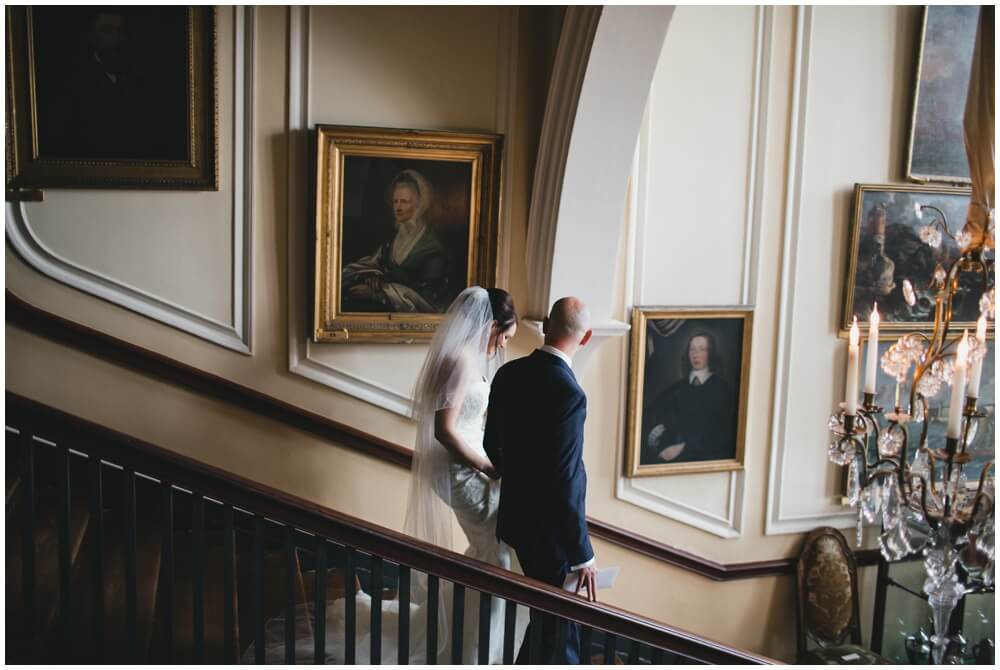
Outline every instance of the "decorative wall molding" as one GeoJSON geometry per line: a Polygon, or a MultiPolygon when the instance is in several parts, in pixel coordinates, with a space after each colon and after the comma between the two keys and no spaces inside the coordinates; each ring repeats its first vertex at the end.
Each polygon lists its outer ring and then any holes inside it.
{"type": "MultiPolygon", "coordinates": [[[[745,198],[743,268],[739,291],[740,305],[751,305],[756,303],[760,230],[762,226],[762,206],[766,160],[768,96],[772,55],[773,7],[758,7],[755,14],[752,95],[749,113],[751,133],[747,156],[747,178],[745,198]]],[[[728,474],[726,488],[726,515],[720,516],[647,488],[642,478],[627,478],[619,475],[616,485],[616,497],[650,511],[724,538],[737,538],[742,532],[744,505],[745,471],[735,471],[728,474]]],[[[630,241],[626,281],[626,312],[630,314],[632,305],[646,304],[643,292],[643,255],[648,192],[649,146],[654,105],[650,96],[637,147],[629,196],[629,217],[627,223],[627,237],[630,241]]],[[[622,387],[627,388],[629,361],[628,347],[623,347],[622,362],[622,387]]],[[[625,436],[626,398],[620,404],[618,435],[625,436]]],[[[623,449],[619,449],[615,471],[622,472],[623,449]]]]}
{"type": "Polygon", "coordinates": [[[504,135],[503,155],[501,181],[500,223],[497,260],[498,265],[497,287],[509,288],[512,238],[512,206],[514,181],[512,177],[513,166],[517,156],[516,135],[517,106],[518,100],[517,91],[519,48],[519,7],[514,6],[501,10],[501,20],[498,29],[498,71],[494,131],[504,135]]]}
{"type": "Polygon", "coordinates": [[[808,97],[813,16],[813,7],[804,6],[797,9],[796,20],[794,69],[787,162],[788,166],[785,194],[779,309],[778,340],[775,375],[775,402],[772,420],[767,506],[765,521],[765,534],[795,533],[808,531],[820,525],[844,527],[851,524],[854,516],[850,512],[814,515],[783,515],[782,510],[783,485],[785,481],[784,462],[785,449],[790,442],[788,431],[788,418],[789,384],[794,324],[795,293],[797,282],[797,253],[806,150],[805,142],[808,117],[808,97]]]}
{"type": "MultiPolygon", "coordinates": [[[[312,227],[308,219],[309,170],[307,160],[310,153],[308,143],[313,121],[309,113],[311,100],[309,84],[311,74],[310,51],[311,11],[309,6],[290,6],[289,13],[288,183],[288,201],[289,371],[397,414],[409,416],[411,401],[410,396],[326,362],[313,355],[317,347],[342,345],[316,345],[310,338],[310,307],[307,296],[311,294],[311,279],[307,274],[313,263],[309,255],[309,237],[312,227]]],[[[503,223],[498,252],[500,267],[498,283],[505,284],[508,279],[510,250],[510,200],[512,189],[509,168],[515,146],[517,62],[518,51],[517,8],[501,8],[502,18],[498,26],[498,61],[497,103],[494,113],[496,132],[504,134],[504,168],[501,213],[503,223]]]]}
{"type": "Polygon", "coordinates": [[[566,163],[580,95],[594,38],[601,14],[601,6],[570,6],[566,9],[554,63],[546,103],[533,181],[527,233],[526,260],[529,295],[525,315],[540,320],[547,316],[550,299],[551,266],[555,243],[557,221],[566,163]]]}
{"type": "Polygon", "coordinates": [[[255,10],[251,7],[233,7],[234,104],[233,117],[232,273],[233,323],[224,323],[73,261],[53,251],[34,233],[22,202],[6,202],[6,239],[25,262],[43,275],[76,289],[229,349],[246,354],[251,353],[252,269],[252,241],[253,189],[255,10]]]}

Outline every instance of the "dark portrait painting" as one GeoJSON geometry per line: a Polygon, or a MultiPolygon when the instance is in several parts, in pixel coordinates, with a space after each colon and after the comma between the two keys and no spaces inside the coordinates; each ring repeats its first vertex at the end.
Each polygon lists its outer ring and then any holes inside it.
{"type": "Polygon", "coordinates": [[[648,311],[643,313],[634,340],[641,333],[642,360],[634,360],[633,370],[637,376],[635,390],[632,466],[632,475],[735,469],[740,467],[742,459],[742,417],[744,413],[750,313],[745,311],[678,313],[648,311]]]}
{"type": "Polygon", "coordinates": [[[443,313],[457,294],[466,287],[470,225],[472,172],[470,164],[461,162],[358,156],[347,156],[344,161],[343,200],[341,311],[345,313],[386,312],[443,313]]]}
{"type": "MultiPolygon", "coordinates": [[[[897,332],[933,328],[936,292],[929,285],[938,264],[946,271],[962,253],[954,237],[964,224],[969,201],[968,191],[964,189],[937,187],[857,185],[849,249],[849,265],[841,331],[845,335],[855,315],[862,331],[866,330],[873,306],[877,302],[882,332],[897,332]],[[913,288],[912,305],[905,299],[904,280],[913,288]],[[942,230],[946,220],[951,235],[942,230]]],[[[973,324],[979,314],[979,303],[982,293],[982,278],[974,273],[962,273],[959,278],[959,288],[953,302],[954,320],[958,325],[973,324]]]]}
{"type": "Polygon", "coordinates": [[[909,163],[906,176],[917,181],[969,182],[969,169],[963,136],[963,121],[978,20],[980,10],[978,6],[929,6],[925,9],[911,128],[909,163]]]}
{"type": "Polygon", "coordinates": [[[8,83],[8,93],[15,100],[18,140],[37,146],[37,153],[20,151],[16,159],[16,186],[131,186],[177,188],[215,188],[215,118],[214,9],[210,7],[151,6],[37,6],[8,9],[7,18],[12,41],[13,81],[8,83]],[[25,121],[34,116],[34,125],[25,121]]]}
{"type": "Polygon", "coordinates": [[[319,124],[315,136],[315,212],[314,337],[317,342],[348,342],[411,343],[430,340],[453,299],[469,285],[495,286],[500,208],[502,135],[395,129],[319,124]]]}

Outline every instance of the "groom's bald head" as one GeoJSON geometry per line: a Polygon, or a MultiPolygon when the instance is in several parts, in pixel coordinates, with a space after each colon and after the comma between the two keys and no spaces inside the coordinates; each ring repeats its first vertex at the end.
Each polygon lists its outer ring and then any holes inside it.
{"type": "Polygon", "coordinates": [[[555,302],[543,326],[546,344],[556,347],[571,355],[588,341],[590,337],[590,312],[586,305],[579,299],[575,297],[564,297],[555,302]]]}

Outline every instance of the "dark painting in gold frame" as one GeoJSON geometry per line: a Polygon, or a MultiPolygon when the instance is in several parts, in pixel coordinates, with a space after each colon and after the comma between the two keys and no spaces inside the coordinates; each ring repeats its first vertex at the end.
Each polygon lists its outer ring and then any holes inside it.
{"type": "Polygon", "coordinates": [[[629,391],[627,409],[625,476],[636,477],[741,470],[744,465],[744,455],[753,315],[752,308],[676,308],[634,307],[632,317],[629,391]]]}
{"type": "Polygon", "coordinates": [[[453,298],[469,285],[494,286],[496,281],[498,232],[500,210],[502,137],[494,134],[404,130],[378,128],[318,125],[315,134],[314,339],[318,342],[360,342],[405,343],[429,340],[453,298]]]}
{"type": "Polygon", "coordinates": [[[924,6],[922,21],[907,154],[906,177],[912,181],[957,184],[970,184],[969,167],[965,146],[963,122],[980,10],[979,6],[951,5],[924,6]]]}
{"type": "Polygon", "coordinates": [[[218,189],[218,152],[216,60],[216,10],[206,6],[8,6],[6,10],[7,50],[7,190],[53,188],[218,189]]]}
{"type": "MultiPolygon", "coordinates": [[[[847,338],[853,317],[857,317],[860,332],[867,332],[871,308],[877,303],[881,319],[879,332],[882,339],[894,339],[907,332],[932,332],[934,323],[935,293],[929,284],[939,262],[946,270],[960,255],[959,245],[951,236],[941,232],[939,246],[931,247],[921,236],[925,228],[934,227],[943,212],[953,236],[964,226],[971,191],[967,188],[926,185],[894,185],[856,184],[853,198],[843,304],[840,323],[840,337],[847,338]],[[909,306],[903,294],[903,280],[909,280],[914,292],[914,304],[909,306]],[[917,204],[925,207],[918,215],[917,204]]],[[[982,279],[973,273],[961,273],[953,307],[953,328],[975,330],[982,290],[982,279]]]]}

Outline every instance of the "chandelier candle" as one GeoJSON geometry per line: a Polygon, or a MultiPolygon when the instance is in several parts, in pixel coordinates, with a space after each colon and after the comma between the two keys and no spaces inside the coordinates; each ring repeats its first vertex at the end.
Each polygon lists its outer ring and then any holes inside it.
{"type": "Polygon", "coordinates": [[[987,351],[986,334],[987,324],[985,315],[982,313],[977,322],[976,338],[982,355],[974,361],[972,365],[967,393],[967,397],[974,400],[978,398],[983,364],[987,351]]]}
{"type": "Polygon", "coordinates": [[[867,342],[867,354],[866,363],[865,386],[866,402],[873,402],[873,398],[876,391],[876,383],[878,356],[878,346],[880,317],[878,312],[876,303],[873,307],[870,317],[870,324],[867,342]],[[872,399],[870,401],[867,394],[871,394],[872,399]]]}
{"type": "Polygon", "coordinates": [[[857,324],[857,318],[855,318],[850,331],[848,359],[846,383],[846,414],[850,416],[856,416],[857,412],[859,365],[859,332],[857,324]]]}
{"type": "Polygon", "coordinates": [[[968,350],[968,332],[965,331],[957,350],[952,382],[948,425],[946,434],[947,438],[956,440],[960,438],[966,386],[968,350]]]}

